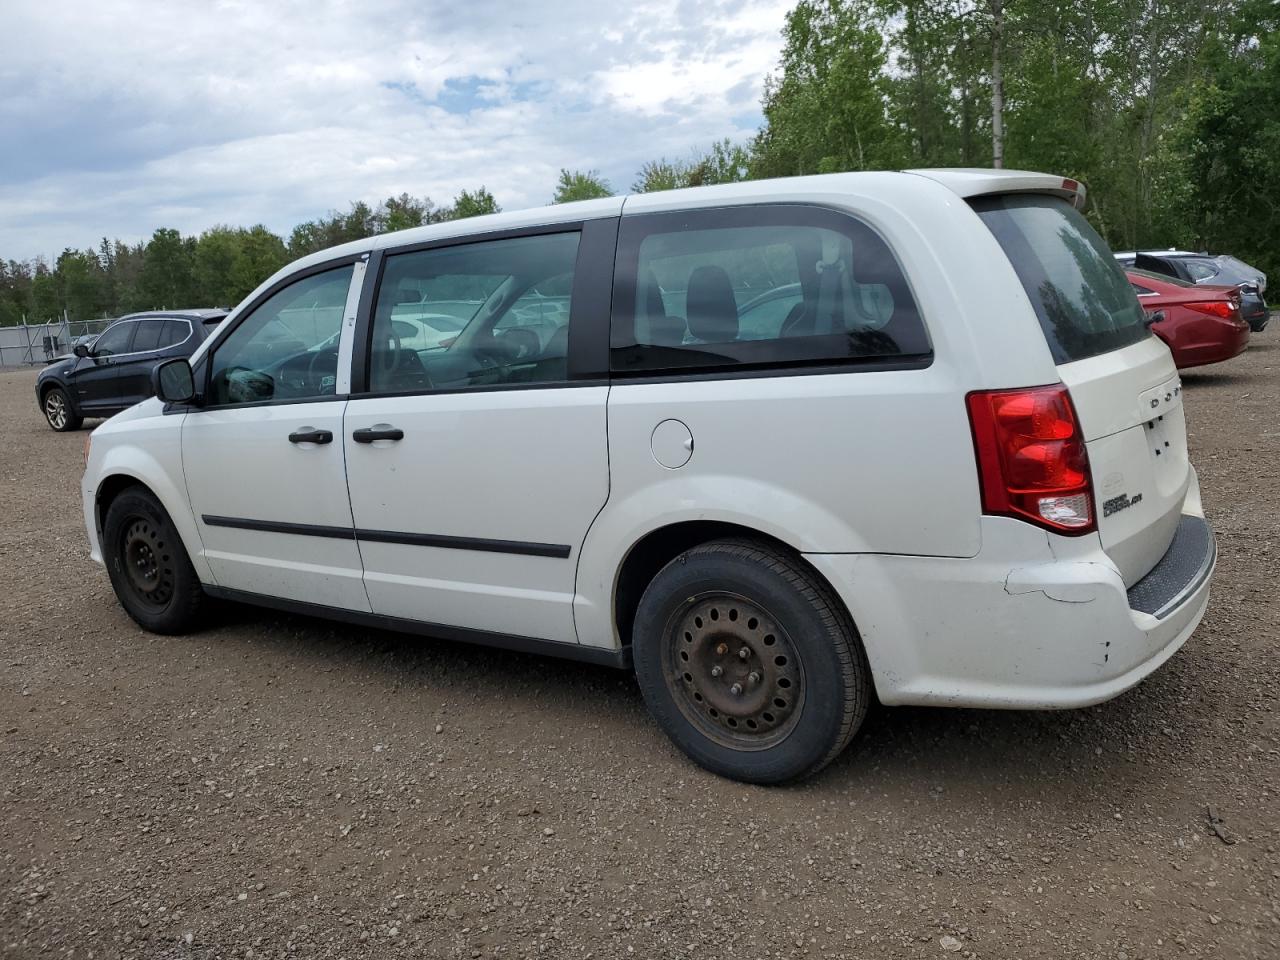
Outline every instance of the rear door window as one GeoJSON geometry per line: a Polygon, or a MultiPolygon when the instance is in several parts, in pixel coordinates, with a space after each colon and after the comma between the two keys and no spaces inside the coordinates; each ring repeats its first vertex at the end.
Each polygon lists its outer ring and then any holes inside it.
{"type": "Polygon", "coordinates": [[[1081,214],[1063,199],[1039,195],[1007,195],[977,198],[970,203],[1001,246],[1012,265],[1036,313],[1056,363],[1066,363],[1121,349],[1150,336],[1141,306],[1122,269],[1106,245],[1081,214]]]}
{"type": "Polygon", "coordinates": [[[182,343],[189,336],[191,329],[188,320],[171,319],[166,321],[164,330],[161,336],[159,345],[161,349],[182,343]]]}
{"type": "Polygon", "coordinates": [[[885,241],[867,225],[845,214],[818,208],[781,204],[624,216],[619,240],[611,336],[611,370],[622,375],[667,371],[882,361],[928,363],[930,343],[905,275],[885,241]]]}
{"type": "Polygon", "coordinates": [[[138,328],[131,346],[131,353],[151,352],[158,349],[163,331],[166,323],[165,319],[145,319],[138,322],[138,328]]]}

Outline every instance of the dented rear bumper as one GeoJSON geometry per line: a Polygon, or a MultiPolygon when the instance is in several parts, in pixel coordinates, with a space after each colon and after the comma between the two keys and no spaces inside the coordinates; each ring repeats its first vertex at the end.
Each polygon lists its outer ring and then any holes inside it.
{"type": "MultiPolygon", "coordinates": [[[[983,517],[983,548],[976,557],[964,559],[922,557],[818,554],[806,556],[831,582],[849,607],[865,645],[880,699],[885,703],[1033,709],[1072,708],[1103,702],[1134,686],[1172,656],[1196,629],[1207,607],[1216,554],[1212,531],[1198,512],[1184,514],[1173,544],[1156,568],[1129,590],[1096,537],[1056,538],[1016,519],[983,517]]],[[[1190,496],[1185,509],[1199,511],[1198,496],[1190,496]]]]}

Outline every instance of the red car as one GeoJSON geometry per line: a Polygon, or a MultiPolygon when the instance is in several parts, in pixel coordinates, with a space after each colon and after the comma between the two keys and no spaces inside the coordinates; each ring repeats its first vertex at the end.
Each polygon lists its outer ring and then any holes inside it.
{"type": "Polygon", "coordinates": [[[1251,330],[1241,314],[1239,290],[1235,287],[1199,285],[1156,273],[1131,268],[1126,270],[1126,275],[1149,317],[1161,311],[1164,318],[1152,322],[1152,331],[1170,347],[1176,366],[1180,369],[1225,361],[1241,353],[1247,345],[1251,330]]]}

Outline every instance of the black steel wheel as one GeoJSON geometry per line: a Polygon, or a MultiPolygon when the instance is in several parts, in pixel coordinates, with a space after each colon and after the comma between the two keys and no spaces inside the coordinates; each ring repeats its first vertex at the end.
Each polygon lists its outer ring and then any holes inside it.
{"type": "Polygon", "coordinates": [[[43,393],[42,410],[50,427],[54,430],[60,432],[66,432],[76,430],[82,425],[83,419],[74,412],[66,392],[60,387],[52,387],[43,393]]]}
{"type": "Polygon", "coordinates": [[[662,634],[668,668],[663,672],[671,693],[684,716],[708,738],[731,749],[761,750],[780,742],[791,732],[802,711],[805,688],[803,664],[785,629],[759,604],[735,593],[715,592],[687,599],[675,613],[671,627],[662,634]]]}
{"type": "Polygon", "coordinates": [[[858,637],[842,605],[822,579],[797,556],[771,544],[747,540],[723,540],[700,545],[680,555],[656,575],[639,602],[631,639],[637,676],[649,709],[671,739],[697,763],[721,775],[748,782],[775,783],[798,779],[816,772],[838,755],[859,728],[871,698],[870,671],[858,637]]]}
{"type": "Polygon", "coordinates": [[[180,537],[170,518],[154,495],[141,486],[126,489],[110,503],[103,526],[102,550],[114,591],[121,604],[136,622],[152,632],[171,634],[187,632],[198,624],[205,594],[180,537]]]}

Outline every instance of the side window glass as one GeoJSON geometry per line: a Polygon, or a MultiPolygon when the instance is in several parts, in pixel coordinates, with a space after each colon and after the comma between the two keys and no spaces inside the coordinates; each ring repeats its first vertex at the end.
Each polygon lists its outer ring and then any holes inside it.
{"type": "Polygon", "coordinates": [[[158,349],[164,349],[183,342],[190,333],[190,327],[188,321],[175,319],[166,320],[160,339],[158,349]]]}
{"type": "Polygon", "coordinates": [[[1218,272],[1217,268],[1212,264],[1196,260],[1186,260],[1186,266],[1187,270],[1193,280],[1198,283],[1212,278],[1216,276],[1218,272]]]}
{"type": "Polygon", "coordinates": [[[464,244],[388,256],[375,305],[369,361],[369,388],[376,393],[398,393],[565,381],[567,374],[567,350],[572,287],[579,237],[575,232],[464,244]]]}
{"type": "Polygon", "coordinates": [[[137,330],[130,348],[130,352],[137,353],[154,351],[158,348],[162,334],[167,322],[163,319],[145,319],[137,322],[137,330]]]}
{"type": "Polygon", "coordinates": [[[348,265],[297,280],[258,305],[217,347],[211,359],[208,403],[218,404],[305,399],[336,394],[337,357],[342,318],[354,266],[348,265]]]}
{"type": "Polygon", "coordinates": [[[624,218],[611,335],[611,369],[622,373],[691,368],[717,368],[742,364],[767,365],[928,356],[929,341],[906,279],[886,243],[865,224],[836,212],[762,207],[624,218]]]}
{"type": "Polygon", "coordinates": [[[139,324],[135,321],[124,321],[108,328],[94,343],[93,351],[94,357],[107,357],[130,352],[130,343],[134,335],[135,329],[139,324]]]}

